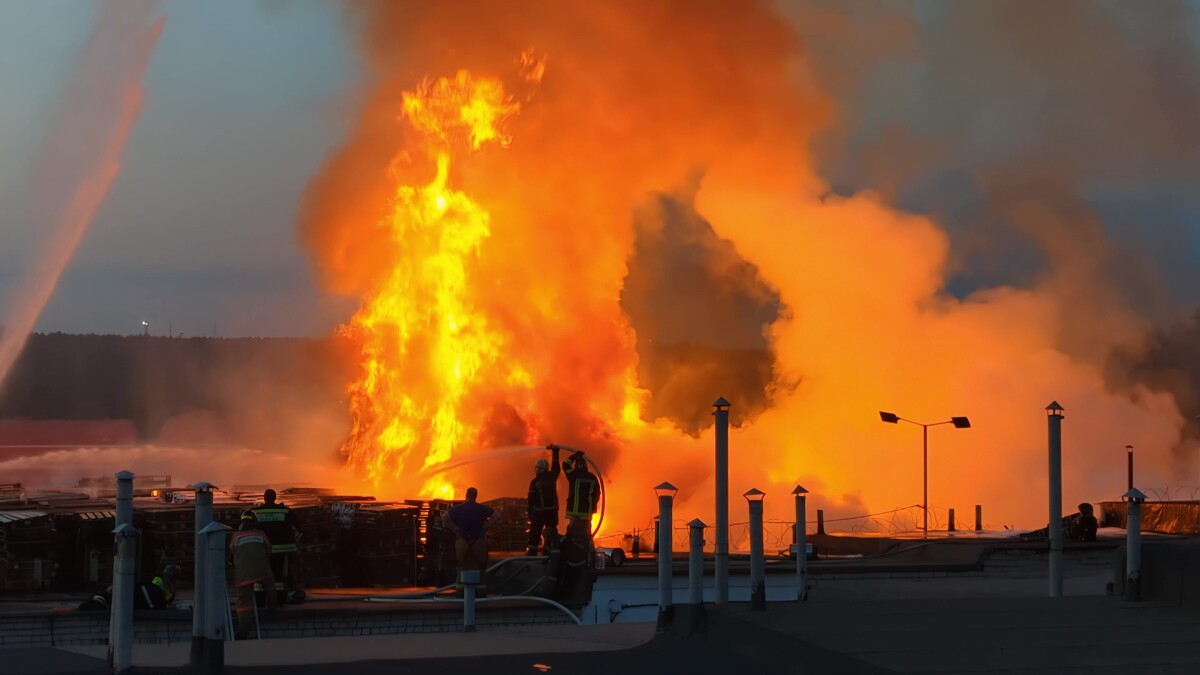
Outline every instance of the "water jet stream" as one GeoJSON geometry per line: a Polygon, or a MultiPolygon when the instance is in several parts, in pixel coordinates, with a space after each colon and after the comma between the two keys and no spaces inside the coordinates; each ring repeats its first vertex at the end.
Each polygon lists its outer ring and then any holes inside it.
{"type": "Polygon", "coordinates": [[[48,132],[34,180],[34,190],[39,202],[35,217],[34,231],[48,232],[45,248],[17,290],[0,338],[0,386],[5,380],[93,218],[120,171],[120,158],[142,104],[141,82],[165,24],[165,17],[153,18],[158,3],[106,3],[101,5],[90,36],[79,56],[77,70],[48,132]],[[111,81],[117,84],[111,88],[104,85],[111,81]]]}

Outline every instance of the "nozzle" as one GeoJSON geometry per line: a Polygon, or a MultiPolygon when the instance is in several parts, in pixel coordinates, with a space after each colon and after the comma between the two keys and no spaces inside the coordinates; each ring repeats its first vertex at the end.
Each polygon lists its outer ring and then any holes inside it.
{"type": "Polygon", "coordinates": [[[554,444],[548,444],[544,447],[548,450],[552,450],[551,451],[560,449],[558,448],[560,447],[554,444]]]}

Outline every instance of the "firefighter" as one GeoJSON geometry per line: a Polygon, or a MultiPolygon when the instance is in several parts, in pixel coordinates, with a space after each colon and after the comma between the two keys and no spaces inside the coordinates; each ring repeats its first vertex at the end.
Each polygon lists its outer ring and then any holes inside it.
{"type": "Polygon", "coordinates": [[[566,513],[569,521],[567,533],[568,549],[566,557],[568,565],[579,566],[586,564],[591,559],[592,547],[592,517],[596,512],[600,497],[601,487],[598,478],[590,472],[586,458],[582,452],[575,452],[562,464],[568,480],[568,495],[566,513]]]}
{"type": "Polygon", "coordinates": [[[530,481],[527,503],[528,515],[530,524],[527,555],[537,555],[543,532],[546,532],[542,553],[549,556],[553,549],[557,549],[559,537],[557,526],[559,520],[557,482],[560,473],[559,460],[559,447],[551,445],[547,447],[552,451],[552,459],[549,463],[544,457],[537,459],[535,465],[535,477],[530,481]]]}
{"type": "Polygon", "coordinates": [[[487,567],[488,553],[484,531],[500,522],[501,518],[500,514],[492,508],[477,502],[477,489],[471,486],[466,492],[466,501],[458,504],[446,511],[441,518],[443,525],[457,536],[455,546],[457,570],[456,589],[460,595],[462,591],[461,574],[463,570],[479,570],[481,575],[477,590],[479,597],[486,597],[486,586],[483,579],[483,574],[487,567]]]}
{"type": "Polygon", "coordinates": [[[278,600],[275,579],[271,564],[272,544],[266,533],[259,529],[255,510],[247,510],[242,514],[239,530],[230,540],[230,553],[233,559],[235,585],[237,589],[236,607],[238,632],[237,639],[247,639],[258,633],[255,586],[260,583],[265,592],[267,608],[273,611],[278,605],[278,600]]]}
{"type": "Polygon", "coordinates": [[[272,489],[267,489],[263,494],[264,503],[254,508],[258,528],[262,530],[272,543],[271,561],[277,592],[289,601],[298,599],[302,593],[296,589],[295,577],[296,555],[298,550],[296,533],[290,510],[285,504],[276,501],[276,492],[272,489]]]}
{"type": "MultiPolygon", "coordinates": [[[[168,609],[174,604],[175,586],[180,574],[180,569],[178,565],[166,565],[160,575],[156,576],[149,582],[142,581],[137,583],[132,590],[134,608],[141,610],[150,609],[157,610],[168,609]]],[[[112,604],[112,596],[113,588],[110,584],[103,593],[95,593],[89,600],[85,601],[77,607],[81,610],[97,610],[110,611],[112,604]]]]}
{"type": "MultiPolygon", "coordinates": [[[[180,575],[181,569],[178,565],[171,564],[164,567],[162,574],[153,578],[150,584],[158,590],[151,591],[164,608],[174,604],[176,583],[180,575]]],[[[151,603],[152,607],[159,603],[151,603]]]]}

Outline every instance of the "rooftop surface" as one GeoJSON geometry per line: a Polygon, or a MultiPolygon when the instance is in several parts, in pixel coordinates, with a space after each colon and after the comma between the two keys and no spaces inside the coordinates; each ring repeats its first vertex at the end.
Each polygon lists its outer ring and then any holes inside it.
{"type": "MultiPolygon", "coordinates": [[[[1193,607],[1151,602],[1132,603],[1105,596],[1057,598],[1031,597],[893,601],[771,603],[765,612],[754,612],[742,604],[707,611],[707,632],[691,636],[673,628],[655,636],[652,624],[628,624],[482,629],[478,632],[235,642],[226,644],[227,672],[259,675],[325,673],[336,663],[352,664],[356,675],[403,672],[436,672],[440,675],[554,672],[621,674],[684,672],[834,673],[1097,673],[1194,673],[1200,671],[1200,612],[1193,607]]],[[[14,675],[103,674],[105,646],[0,650],[7,672],[14,675]]],[[[137,673],[184,673],[189,645],[136,645],[135,660],[137,673]]]]}

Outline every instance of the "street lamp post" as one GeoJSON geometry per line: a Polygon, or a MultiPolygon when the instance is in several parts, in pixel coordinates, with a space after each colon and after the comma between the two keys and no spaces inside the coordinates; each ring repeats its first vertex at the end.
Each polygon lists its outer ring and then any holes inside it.
{"type": "Polygon", "coordinates": [[[922,505],[924,517],[923,530],[924,538],[928,539],[928,522],[929,518],[928,505],[928,427],[951,424],[957,429],[964,429],[972,427],[967,416],[956,416],[946,421],[931,423],[922,423],[903,418],[893,413],[880,411],[879,415],[882,421],[886,423],[896,424],[901,421],[922,427],[923,431],[923,500],[922,505]]]}

